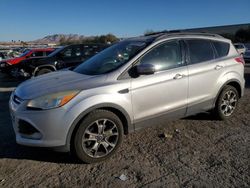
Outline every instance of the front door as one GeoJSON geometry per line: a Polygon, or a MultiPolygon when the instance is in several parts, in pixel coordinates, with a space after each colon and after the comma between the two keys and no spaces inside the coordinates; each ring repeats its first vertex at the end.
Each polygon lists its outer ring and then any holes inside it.
{"type": "Polygon", "coordinates": [[[156,73],[149,75],[142,75],[136,78],[132,79],[131,84],[131,88],[132,102],[134,118],[134,124],[139,123],[145,120],[152,119],[156,117],[163,117],[176,116],[181,117],[185,115],[187,106],[187,97],[188,85],[187,68],[183,60],[182,50],[181,49],[180,42],[176,40],[166,42],[162,43],[153,48],[142,57],[141,57],[138,64],[153,64],[156,69],[156,73]]]}

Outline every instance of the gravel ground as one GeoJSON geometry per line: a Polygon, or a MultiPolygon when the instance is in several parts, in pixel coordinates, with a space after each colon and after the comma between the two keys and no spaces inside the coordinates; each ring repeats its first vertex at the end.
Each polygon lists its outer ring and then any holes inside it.
{"type": "Polygon", "coordinates": [[[8,110],[8,101],[11,90],[17,85],[16,81],[9,78],[0,73],[0,187],[230,187],[250,187],[250,78],[250,66],[245,71],[246,85],[245,96],[240,100],[240,104],[237,112],[232,118],[224,122],[218,121],[214,121],[210,115],[205,113],[177,121],[167,122],[165,126],[159,126],[152,128],[148,128],[126,136],[121,148],[118,153],[108,160],[97,164],[80,164],[68,154],[55,152],[47,149],[23,147],[16,144],[14,135],[8,110]],[[124,173],[128,180],[122,181],[118,177],[124,173]],[[160,136],[163,133],[167,133],[169,138],[164,138],[160,136]]]}

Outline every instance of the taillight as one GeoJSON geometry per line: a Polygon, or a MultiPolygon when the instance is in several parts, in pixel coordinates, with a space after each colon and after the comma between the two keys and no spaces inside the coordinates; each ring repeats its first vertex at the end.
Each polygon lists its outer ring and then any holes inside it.
{"type": "Polygon", "coordinates": [[[236,57],[235,60],[236,62],[241,64],[245,65],[245,62],[243,57],[236,57]]]}

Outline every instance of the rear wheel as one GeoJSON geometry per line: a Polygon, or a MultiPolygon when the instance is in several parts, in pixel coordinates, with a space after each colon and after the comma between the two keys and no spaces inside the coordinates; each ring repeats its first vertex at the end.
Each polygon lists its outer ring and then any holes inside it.
{"type": "Polygon", "coordinates": [[[233,87],[228,85],[223,89],[218,98],[216,104],[214,111],[215,115],[216,115],[217,119],[224,120],[231,116],[232,116],[236,109],[238,104],[239,96],[238,91],[233,87]]]}
{"type": "Polygon", "coordinates": [[[38,76],[52,72],[54,72],[50,69],[46,68],[43,68],[39,70],[38,71],[36,74],[36,76],[38,76]]]}
{"type": "Polygon", "coordinates": [[[74,147],[75,153],[78,158],[84,162],[89,163],[99,162],[108,158],[117,150],[122,141],[123,135],[123,128],[121,120],[113,113],[109,111],[105,110],[95,110],[88,115],[81,123],[75,135],[74,140],[74,147]]]}

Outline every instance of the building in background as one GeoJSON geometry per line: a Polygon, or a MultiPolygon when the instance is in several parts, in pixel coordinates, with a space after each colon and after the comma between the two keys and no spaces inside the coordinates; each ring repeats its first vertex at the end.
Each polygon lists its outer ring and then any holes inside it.
{"type": "Polygon", "coordinates": [[[242,24],[230,25],[219,26],[209,27],[197,28],[185,29],[181,31],[194,32],[200,32],[213,33],[222,35],[225,34],[235,35],[239,30],[246,30],[250,28],[250,23],[246,24],[242,24]]]}
{"type": "Polygon", "coordinates": [[[198,32],[213,33],[218,34],[230,39],[234,42],[250,43],[250,23],[248,23],[246,24],[227,25],[221,26],[207,27],[199,28],[195,28],[179,30],[182,32],[198,32]]]}

